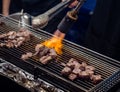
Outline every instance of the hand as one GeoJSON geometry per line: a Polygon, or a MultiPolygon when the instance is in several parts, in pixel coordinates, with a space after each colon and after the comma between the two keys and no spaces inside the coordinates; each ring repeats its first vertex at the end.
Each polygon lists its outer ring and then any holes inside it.
{"type": "MultiPolygon", "coordinates": [[[[73,8],[74,7],[78,4],[78,0],[74,0],[69,6],[69,8],[73,8]]],[[[62,2],[66,1],[67,0],[62,0],[62,2]]]]}
{"type": "Polygon", "coordinates": [[[69,5],[69,8],[71,8],[75,7],[78,3],[78,2],[79,1],[75,0],[69,5]]]}

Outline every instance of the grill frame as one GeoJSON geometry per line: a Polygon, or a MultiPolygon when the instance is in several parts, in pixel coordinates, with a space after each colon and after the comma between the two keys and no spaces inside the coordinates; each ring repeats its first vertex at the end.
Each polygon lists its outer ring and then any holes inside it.
{"type": "MultiPolygon", "coordinates": [[[[115,60],[103,55],[93,51],[81,46],[74,43],[70,42],[66,40],[63,41],[64,47],[64,48],[65,53],[72,53],[71,57],[76,57],[77,59],[86,60],[87,57],[88,64],[92,64],[97,65],[96,69],[97,67],[98,69],[98,65],[101,65],[101,61],[105,66],[101,66],[104,68],[107,66],[110,68],[111,67],[116,70],[114,72],[110,73],[111,69],[109,71],[109,76],[105,77],[103,81],[96,85],[93,85],[91,83],[87,82],[83,82],[79,81],[75,82],[75,83],[63,77],[55,72],[54,72],[51,70],[52,64],[57,65],[57,66],[62,68],[63,67],[58,64],[60,63],[52,63],[47,66],[43,66],[43,65],[37,62],[33,62],[36,60],[30,59],[25,62],[28,63],[36,67],[38,67],[38,71],[41,72],[41,71],[44,72],[45,76],[50,76],[52,78],[56,78],[56,82],[58,80],[64,84],[64,81],[68,86],[70,83],[71,87],[70,91],[74,92],[74,90],[79,90],[79,89],[84,92],[105,92],[111,88],[113,86],[119,81],[120,81],[120,76],[119,78],[120,72],[119,68],[120,62],[116,60],[115,60]],[[77,82],[79,82],[83,83],[86,87],[86,90],[85,88],[78,85],[77,82]],[[89,87],[89,84],[93,87],[87,90],[86,91],[87,87],[85,83],[87,83],[89,87]],[[97,63],[95,62],[96,60],[100,60],[99,62],[97,61],[97,63]],[[78,54],[81,53],[81,55],[78,54]],[[93,60],[95,61],[93,62],[92,60],[93,60]],[[108,83],[108,85],[105,84],[108,83]],[[105,89],[108,88],[107,90],[105,89]],[[90,62],[91,60],[92,62],[90,62]],[[47,71],[47,75],[46,73],[47,71]]],[[[32,32],[38,39],[43,41],[50,38],[53,35],[46,32],[42,30],[36,30],[31,27],[32,26],[26,25],[26,28],[32,32]],[[41,39],[44,38],[43,40],[41,39]]],[[[13,27],[14,29],[17,25],[18,23],[18,21],[11,18],[6,17],[2,17],[2,14],[1,17],[1,21],[5,22],[5,24],[13,27]],[[12,22],[13,24],[10,23],[12,22]]],[[[10,49],[8,50],[7,48],[1,49],[0,47],[0,50],[8,54],[13,54],[12,56],[14,56],[14,53],[16,53],[16,51],[20,54],[19,48],[17,49],[10,49]],[[12,50],[12,53],[11,52],[12,50]]],[[[104,73],[102,74],[106,74],[105,71],[103,71],[104,69],[101,70],[100,66],[97,73],[102,72],[104,73]]],[[[64,58],[66,56],[59,56],[60,58],[64,58]]],[[[70,88],[66,86],[65,88],[67,89],[70,88]]],[[[59,83],[57,84],[65,87],[59,83]]],[[[20,28],[16,27],[17,28],[13,30],[15,30],[20,28]]],[[[22,47],[22,46],[20,47],[21,49],[22,47]]],[[[18,56],[17,59],[19,59],[18,56]]],[[[33,70],[32,73],[34,72],[33,70]]],[[[13,61],[12,63],[14,63],[13,61]]],[[[40,73],[39,75],[41,75],[40,73]]]]}

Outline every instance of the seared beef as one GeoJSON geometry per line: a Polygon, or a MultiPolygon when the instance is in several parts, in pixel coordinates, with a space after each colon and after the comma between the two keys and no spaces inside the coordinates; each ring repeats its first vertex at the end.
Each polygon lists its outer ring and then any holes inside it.
{"type": "Polygon", "coordinates": [[[77,78],[77,75],[73,73],[71,73],[68,78],[73,81],[74,80],[77,78]]]}
{"type": "Polygon", "coordinates": [[[73,58],[72,58],[67,62],[69,63],[64,64],[64,67],[61,72],[62,74],[67,76],[69,79],[73,81],[74,80],[77,78],[81,78],[85,80],[88,79],[92,81],[94,82],[92,83],[97,83],[102,79],[101,76],[102,75],[94,75],[95,73],[95,67],[89,65],[85,62],[80,62],[77,60],[73,58]]]}
{"type": "Polygon", "coordinates": [[[88,79],[89,77],[89,76],[88,72],[84,71],[82,71],[79,73],[79,77],[84,79],[88,79]]]}
{"type": "Polygon", "coordinates": [[[40,58],[40,62],[43,64],[47,64],[51,59],[52,61],[52,57],[48,55],[46,56],[44,56],[40,58]]]}
{"type": "Polygon", "coordinates": [[[95,67],[88,65],[85,67],[86,69],[87,70],[95,71],[95,67]]]}
{"type": "Polygon", "coordinates": [[[67,67],[64,67],[62,71],[60,72],[64,75],[69,75],[71,72],[72,71],[71,68],[67,67]]]}
{"type": "Polygon", "coordinates": [[[30,52],[27,53],[22,55],[21,59],[25,60],[30,58],[30,56],[31,58],[33,54],[30,52]]]}
{"type": "Polygon", "coordinates": [[[82,70],[78,68],[74,68],[72,72],[73,73],[77,75],[79,75],[79,74],[82,70]]]}
{"type": "MultiPolygon", "coordinates": [[[[35,51],[37,52],[31,54],[33,55],[31,56],[30,57],[35,56],[37,57],[39,61],[43,64],[45,64],[49,63],[49,61],[53,60],[51,59],[56,59],[57,58],[57,54],[55,50],[53,49],[48,48],[41,44],[37,44],[35,47],[35,51]]],[[[29,57],[29,56],[25,54],[23,54],[21,58],[24,60],[28,59],[29,57]]]]}
{"type": "Polygon", "coordinates": [[[93,75],[89,78],[93,81],[93,83],[97,84],[95,83],[99,83],[102,79],[101,75],[93,75]]]}
{"type": "Polygon", "coordinates": [[[16,48],[20,46],[27,41],[30,40],[31,34],[28,30],[24,29],[20,29],[19,31],[15,32],[16,31],[11,31],[7,33],[0,35],[0,41],[2,41],[2,43],[0,43],[0,47],[7,46],[5,47],[11,48],[16,47],[16,48]],[[22,31],[21,32],[21,30],[22,30],[22,31]]]}

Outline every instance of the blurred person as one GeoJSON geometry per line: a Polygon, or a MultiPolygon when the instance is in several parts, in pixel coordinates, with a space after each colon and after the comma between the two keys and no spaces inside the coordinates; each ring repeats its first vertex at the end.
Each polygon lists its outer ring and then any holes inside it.
{"type": "MultiPolygon", "coordinates": [[[[64,0],[2,0],[2,11],[3,15],[7,16],[8,15],[12,13],[20,12],[22,8],[23,10],[24,8],[24,12],[26,12],[31,15],[35,16],[39,14],[43,13],[56,5],[62,1],[66,1],[64,0]]],[[[76,0],[68,7],[72,7],[71,8],[75,6],[77,4],[77,0],[76,0]]]]}
{"type": "Polygon", "coordinates": [[[120,0],[97,0],[96,7],[94,11],[94,14],[92,16],[88,30],[86,36],[85,42],[85,46],[88,47],[88,48],[93,50],[110,57],[120,61],[120,10],[119,12],[120,8],[120,0]]]}
{"type": "MultiPolygon", "coordinates": [[[[25,10],[23,11],[33,16],[36,16],[41,14],[45,12],[56,5],[62,1],[66,1],[64,0],[2,0],[2,14],[5,16],[9,16],[7,15],[14,13],[19,12],[23,9],[25,10]]],[[[65,16],[66,12],[67,11],[63,11],[61,12],[56,16],[48,23],[47,27],[46,27],[42,30],[46,30],[48,32],[53,33],[57,28],[57,26],[64,16],[65,16]],[[54,28],[53,26],[54,24],[54,28]]],[[[76,0],[72,3],[71,3],[69,7],[71,8],[75,6],[77,6],[75,5],[79,2],[76,0]]]]}

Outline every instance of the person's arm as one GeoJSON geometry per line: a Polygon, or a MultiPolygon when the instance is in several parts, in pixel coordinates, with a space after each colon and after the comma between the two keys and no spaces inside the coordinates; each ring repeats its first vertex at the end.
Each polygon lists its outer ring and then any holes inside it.
{"type": "Polygon", "coordinates": [[[9,15],[9,11],[10,3],[11,0],[2,0],[2,13],[4,16],[8,16],[9,15]]]}

